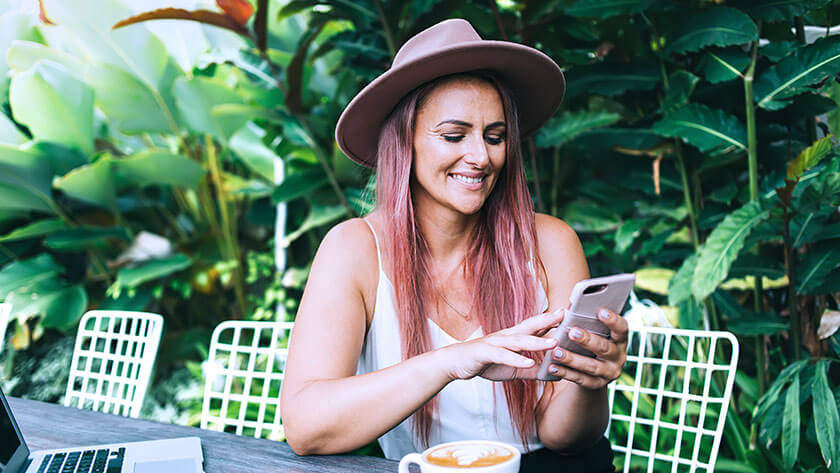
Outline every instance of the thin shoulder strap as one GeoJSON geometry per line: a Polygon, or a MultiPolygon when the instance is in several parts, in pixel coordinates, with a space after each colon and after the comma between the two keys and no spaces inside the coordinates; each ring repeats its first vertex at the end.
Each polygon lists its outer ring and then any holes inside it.
{"type": "Polygon", "coordinates": [[[375,230],[371,224],[365,217],[361,219],[366,223],[374,237],[377,253],[377,257],[378,265],[381,272],[383,270],[382,265],[381,259],[380,248],[377,236],[375,230]]]}

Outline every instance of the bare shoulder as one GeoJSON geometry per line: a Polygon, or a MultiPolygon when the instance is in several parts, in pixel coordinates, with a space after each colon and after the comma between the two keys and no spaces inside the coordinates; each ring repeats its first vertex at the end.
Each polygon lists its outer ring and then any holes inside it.
{"type": "Polygon", "coordinates": [[[314,265],[319,264],[325,264],[330,267],[331,271],[348,272],[347,276],[360,275],[367,273],[366,269],[375,270],[377,265],[377,255],[375,239],[366,223],[360,218],[354,218],[342,222],[331,228],[320,244],[314,265]]]}
{"type": "Polygon", "coordinates": [[[572,227],[564,221],[553,216],[541,213],[535,213],[535,221],[538,243],[541,255],[547,250],[553,253],[558,251],[562,252],[582,250],[580,241],[576,233],[572,227]]]}
{"type": "Polygon", "coordinates": [[[550,305],[552,309],[566,306],[571,289],[576,282],[589,277],[589,270],[580,239],[572,227],[561,219],[546,214],[536,213],[535,222],[539,257],[545,272],[544,279],[548,286],[547,291],[549,295],[550,305]]]}

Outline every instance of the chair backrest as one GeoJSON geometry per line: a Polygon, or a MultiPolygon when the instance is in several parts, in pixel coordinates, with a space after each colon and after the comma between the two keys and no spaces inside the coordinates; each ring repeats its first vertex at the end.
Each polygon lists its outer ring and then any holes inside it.
{"type": "Polygon", "coordinates": [[[82,318],[78,328],[65,397],[63,405],[134,417],[139,416],[154,365],[163,327],[163,316],[154,313],[102,310],[87,312],[82,318]]]}
{"type": "Polygon", "coordinates": [[[12,307],[11,303],[0,303],[0,352],[2,352],[3,347],[8,323],[10,314],[12,307]]]}
{"type": "Polygon", "coordinates": [[[713,473],[724,426],[738,361],[739,347],[736,337],[728,332],[691,330],[651,327],[630,331],[627,360],[621,377],[609,385],[609,398],[611,415],[607,433],[619,463],[623,464],[623,473],[631,471],[693,473],[699,469],[713,473]]]}
{"type": "Polygon", "coordinates": [[[224,321],[213,332],[208,359],[205,365],[205,385],[200,428],[231,432],[236,434],[281,441],[285,439],[280,412],[280,392],[288,349],[288,343],[293,322],[259,321],[224,321]]]}

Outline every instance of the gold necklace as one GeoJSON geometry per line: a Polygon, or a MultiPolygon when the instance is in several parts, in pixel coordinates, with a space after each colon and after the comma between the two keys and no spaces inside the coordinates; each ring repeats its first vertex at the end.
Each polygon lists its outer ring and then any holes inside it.
{"type": "Polygon", "coordinates": [[[467,320],[471,320],[470,312],[471,312],[474,306],[474,297],[470,307],[466,313],[459,310],[452,304],[448,300],[438,288],[437,284],[433,284],[433,286],[438,295],[442,298],[446,305],[462,317],[467,320]]]}

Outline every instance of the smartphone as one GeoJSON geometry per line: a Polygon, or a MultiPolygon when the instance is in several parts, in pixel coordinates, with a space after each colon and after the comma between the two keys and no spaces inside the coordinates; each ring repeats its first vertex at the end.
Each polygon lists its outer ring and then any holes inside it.
{"type": "MultiPolygon", "coordinates": [[[[578,282],[574,287],[570,296],[570,303],[563,320],[554,332],[553,336],[558,342],[557,346],[568,351],[591,357],[596,357],[594,353],[573,342],[568,336],[569,328],[578,327],[608,339],[610,335],[610,329],[596,317],[598,312],[602,307],[620,315],[635,281],[635,274],[616,274],[610,276],[588,279],[578,282]]],[[[555,381],[562,378],[550,374],[548,370],[552,363],[551,350],[546,353],[538,374],[538,379],[545,381],[555,381]]]]}

